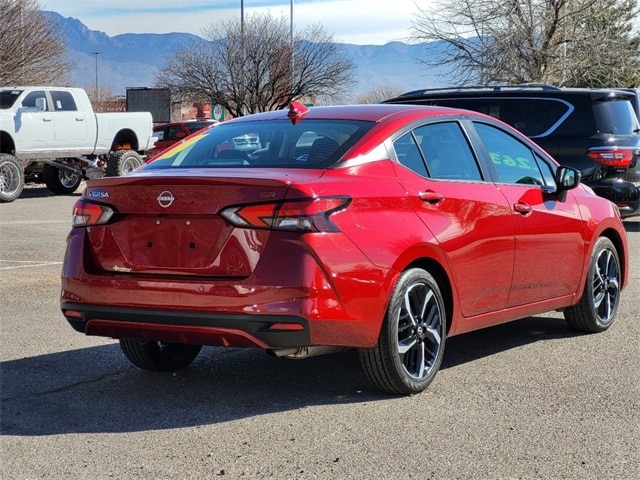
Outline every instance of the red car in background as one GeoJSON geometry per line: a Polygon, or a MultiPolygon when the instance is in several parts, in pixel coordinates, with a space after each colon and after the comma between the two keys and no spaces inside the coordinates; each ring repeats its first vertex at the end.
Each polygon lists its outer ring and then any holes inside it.
{"type": "Polygon", "coordinates": [[[294,101],[289,111],[269,112],[235,119],[205,130],[166,151],[129,176],[91,180],[75,206],[61,278],[61,310],[73,328],[85,334],[118,338],[125,356],[137,367],[149,370],[173,370],[189,366],[204,345],[260,348],[280,357],[298,358],[348,348],[358,349],[363,370],[376,388],[395,394],[415,394],[429,386],[441,364],[447,337],[553,310],[562,310],[569,327],[586,332],[600,332],[612,326],[628,276],[627,238],[616,207],[581,184],[579,171],[561,166],[529,139],[500,121],[479,113],[441,107],[374,105],[310,108],[294,101]],[[229,147],[242,136],[257,136],[260,148],[252,151],[229,147]]]}
{"type": "Polygon", "coordinates": [[[147,151],[148,158],[152,157],[179,141],[197,131],[217,123],[216,121],[210,120],[195,120],[172,123],[158,124],[153,127],[153,135],[157,140],[153,148],[147,151]]]}

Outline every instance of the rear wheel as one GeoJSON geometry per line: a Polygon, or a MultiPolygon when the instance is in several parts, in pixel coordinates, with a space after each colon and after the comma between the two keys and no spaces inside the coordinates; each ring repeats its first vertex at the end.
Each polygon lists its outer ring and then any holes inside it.
{"type": "Polygon", "coordinates": [[[143,159],[138,153],[133,150],[118,150],[109,154],[107,158],[107,163],[105,171],[105,176],[109,177],[114,176],[123,176],[127,175],[144,163],[143,159]]]}
{"type": "Polygon", "coordinates": [[[187,367],[196,358],[202,347],[201,345],[191,345],[154,341],[144,341],[139,339],[127,338],[123,338],[119,340],[121,349],[127,358],[136,366],[142,369],[153,371],[172,371],[181,369],[187,367]]]}
{"type": "Polygon", "coordinates": [[[564,312],[565,319],[568,325],[577,330],[592,333],[604,331],[613,323],[619,306],[621,274],[619,257],[616,249],[612,242],[606,237],[600,237],[594,246],[582,299],[577,305],[567,308],[564,312]]]}
{"type": "Polygon", "coordinates": [[[394,394],[414,394],[423,391],[433,381],[442,361],[445,344],[446,320],[444,304],[438,284],[430,274],[422,269],[415,268],[406,271],[401,275],[391,298],[382,327],[378,343],[373,349],[361,349],[359,353],[364,372],[374,385],[384,391],[394,394]]]}
{"type": "Polygon", "coordinates": [[[62,169],[46,163],[43,167],[42,176],[44,182],[47,187],[52,193],[62,195],[68,195],[76,191],[82,181],[81,175],[68,170],[62,169]]]}
{"type": "Polygon", "coordinates": [[[0,153],[0,202],[11,202],[19,197],[24,187],[24,171],[21,163],[17,158],[12,155],[4,153],[0,153]]]}

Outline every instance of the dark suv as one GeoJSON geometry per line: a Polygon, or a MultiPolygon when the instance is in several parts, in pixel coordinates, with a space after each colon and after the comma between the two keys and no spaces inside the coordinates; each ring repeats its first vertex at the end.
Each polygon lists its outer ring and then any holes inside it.
{"type": "Polygon", "coordinates": [[[478,111],[493,116],[518,129],[531,138],[564,165],[579,169],[582,174],[582,181],[593,189],[597,194],[610,200],[618,206],[622,216],[640,215],[640,123],[631,104],[636,98],[633,92],[629,90],[560,88],[546,85],[507,86],[443,88],[414,91],[384,101],[383,103],[393,103],[448,106],[478,111]]]}

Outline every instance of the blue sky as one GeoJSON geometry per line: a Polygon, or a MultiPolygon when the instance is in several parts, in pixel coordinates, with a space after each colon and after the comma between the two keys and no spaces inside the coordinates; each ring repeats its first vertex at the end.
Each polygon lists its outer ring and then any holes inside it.
{"type": "MultiPolygon", "coordinates": [[[[38,0],[42,9],[54,11],[65,17],[77,18],[90,29],[102,31],[111,36],[123,33],[156,33],[185,32],[200,35],[205,28],[219,21],[240,17],[240,0],[124,0],[38,0]]],[[[425,9],[431,0],[294,0],[294,28],[303,28],[310,24],[320,23],[336,42],[359,44],[384,44],[391,41],[406,41],[410,33],[411,22],[418,11],[417,5],[425,9]]],[[[277,17],[284,16],[288,19],[291,5],[290,0],[244,0],[245,16],[255,12],[268,12],[277,17]]]]}

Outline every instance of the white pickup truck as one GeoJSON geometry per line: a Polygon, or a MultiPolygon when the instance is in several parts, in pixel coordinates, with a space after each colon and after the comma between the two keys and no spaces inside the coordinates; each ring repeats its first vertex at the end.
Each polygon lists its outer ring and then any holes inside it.
{"type": "Polygon", "coordinates": [[[143,164],[144,152],[154,145],[152,117],[148,112],[95,113],[85,90],[77,88],[32,87],[0,87],[0,202],[10,202],[19,197],[24,187],[25,178],[39,178],[54,194],[69,194],[74,192],[85,178],[123,175],[143,164]]]}

